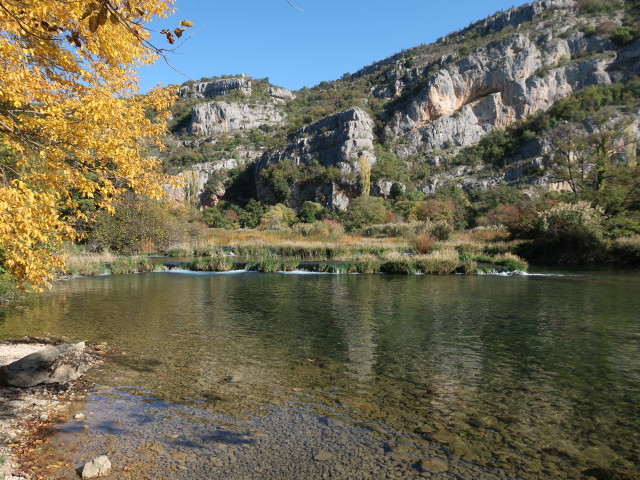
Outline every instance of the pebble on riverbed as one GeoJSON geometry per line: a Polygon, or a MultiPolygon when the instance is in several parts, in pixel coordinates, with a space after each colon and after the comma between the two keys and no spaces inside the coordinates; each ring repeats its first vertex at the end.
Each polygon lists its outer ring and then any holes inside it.
{"type": "Polygon", "coordinates": [[[106,455],[102,455],[84,465],[82,472],[82,479],[91,479],[96,478],[103,477],[107,475],[111,472],[111,463],[106,455]]]}

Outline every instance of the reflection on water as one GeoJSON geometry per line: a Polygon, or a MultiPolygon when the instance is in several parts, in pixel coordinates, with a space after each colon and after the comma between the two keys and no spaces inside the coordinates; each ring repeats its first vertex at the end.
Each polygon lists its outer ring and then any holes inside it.
{"type": "Polygon", "coordinates": [[[639,276],[602,274],[555,277],[430,276],[229,274],[203,275],[156,273],[82,279],[57,285],[52,292],[35,299],[24,309],[0,311],[0,338],[35,335],[110,343],[115,361],[106,372],[94,372],[99,387],[80,408],[88,413],[84,429],[75,421],[68,422],[48,447],[47,453],[64,457],[76,444],[75,466],[93,455],[108,451],[123,478],[330,478],[639,478],[636,469],[640,454],[639,276]]]}

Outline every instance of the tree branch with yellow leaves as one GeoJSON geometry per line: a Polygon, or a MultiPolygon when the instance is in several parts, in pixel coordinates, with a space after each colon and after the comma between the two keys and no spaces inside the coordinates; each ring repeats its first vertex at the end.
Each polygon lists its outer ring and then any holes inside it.
{"type": "MultiPolygon", "coordinates": [[[[166,181],[158,160],[143,154],[145,146],[160,145],[161,136],[165,133],[168,108],[176,96],[176,88],[155,89],[143,96],[138,94],[137,66],[152,63],[167,51],[150,43],[151,32],[144,26],[153,19],[165,17],[172,13],[172,0],[0,0],[0,147],[10,152],[11,165],[0,155],[0,265],[24,286],[45,287],[54,270],[62,265],[62,243],[78,238],[72,226],[82,215],[70,192],[75,192],[86,198],[94,198],[102,208],[110,209],[112,201],[127,189],[155,197],[162,196],[161,184],[166,181]],[[62,218],[59,211],[72,212],[62,218]]],[[[185,22],[170,34],[179,37],[191,22],[185,22]]]]}

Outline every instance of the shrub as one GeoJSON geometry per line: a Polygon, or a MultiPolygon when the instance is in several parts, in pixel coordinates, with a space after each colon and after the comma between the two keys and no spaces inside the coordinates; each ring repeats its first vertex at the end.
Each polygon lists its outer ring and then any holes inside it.
{"type": "Polygon", "coordinates": [[[614,216],[607,221],[607,227],[606,236],[613,238],[632,236],[640,233],[640,212],[633,212],[627,211],[614,216]]]}
{"type": "Polygon", "coordinates": [[[616,240],[611,242],[608,253],[609,258],[616,262],[623,263],[640,264],[640,236],[635,236],[616,240]]]}
{"type": "Polygon", "coordinates": [[[615,10],[621,8],[621,2],[614,0],[578,0],[575,5],[579,10],[585,13],[595,13],[610,12],[615,10]]]}
{"type": "Polygon", "coordinates": [[[313,202],[309,201],[305,201],[300,207],[297,212],[297,216],[300,222],[307,223],[313,223],[321,219],[325,212],[325,208],[318,203],[313,202]]]}
{"type": "Polygon", "coordinates": [[[185,238],[188,234],[186,223],[173,213],[163,202],[132,194],[128,194],[119,202],[115,206],[114,216],[104,212],[97,213],[95,225],[88,235],[88,242],[93,250],[107,250],[120,253],[131,253],[163,251],[171,244],[185,238]]]}
{"type": "Polygon", "coordinates": [[[343,215],[342,219],[345,226],[349,231],[357,230],[367,225],[378,224],[384,223],[389,213],[384,203],[383,199],[376,197],[360,197],[351,201],[347,210],[343,215]]]}
{"type": "Polygon", "coordinates": [[[224,210],[217,207],[208,207],[203,210],[202,215],[202,219],[207,226],[211,228],[220,228],[229,230],[236,229],[240,227],[238,220],[239,214],[234,210],[228,209],[224,210]]]}
{"type": "Polygon", "coordinates": [[[517,219],[520,214],[520,211],[516,205],[500,205],[487,211],[485,215],[477,219],[476,222],[479,226],[496,226],[505,225],[517,219]]]}
{"type": "Polygon", "coordinates": [[[252,198],[247,204],[240,214],[238,220],[242,228],[256,228],[260,224],[262,217],[266,214],[268,207],[260,202],[252,198]]]}
{"type": "Polygon", "coordinates": [[[602,212],[591,207],[587,202],[581,201],[574,203],[558,203],[550,206],[544,205],[533,207],[522,213],[518,221],[508,224],[507,228],[517,237],[533,240],[535,247],[541,250],[544,257],[560,261],[582,260],[592,258],[598,249],[602,247],[603,225],[603,217],[602,212]]]}
{"type": "Polygon", "coordinates": [[[591,207],[587,202],[580,201],[574,204],[566,203],[560,203],[540,213],[536,225],[537,229],[534,233],[535,239],[552,245],[571,245],[581,250],[599,246],[602,235],[602,212],[591,207]]]}
{"type": "Polygon", "coordinates": [[[413,240],[413,245],[416,252],[422,254],[426,254],[431,252],[435,246],[436,242],[436,238],[434,236],[426,234],[422,234],[420,235],[416,235],[413,240]]]}
{"type": "Polygon", "coordinates": [[[623,46],[627,44],[632,42],[638,36],[638,32],[633,28],[625,25],[621,25],[615,29],[611,37],[612,40],[619,46],[623,46]]]}
{"type": "Polygon", "coordinates": [[[431,233],[436,239],[440,241],[444,241],[448,240],[453,231],[453,225],[447,221],[441,220],[430,223],[432,224],[430,226],[431,233]]]}
{"type": "Polygon", "coordinates": [[[452,199],[430,198],[417,203],[416,208],[416,214],[418,219],[424,221],[433,221],[431,222],[443,221],[452,224],[454,220],[455,208],[455,204],[452,199]]]}
{"type": "Polygon", "coordinates": [[[261,227],[268,230],[279,230],[289,228],[297,220],[295,212],[290,208],[282,204],[278,204],[268,209],[261,221],[261,227]]]}

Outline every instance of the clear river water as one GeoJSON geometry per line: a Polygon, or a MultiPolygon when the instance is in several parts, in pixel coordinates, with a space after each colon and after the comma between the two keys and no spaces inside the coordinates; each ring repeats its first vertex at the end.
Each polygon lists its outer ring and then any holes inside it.
{"type": "MultiPolygon", "coordinates": [[[[42,458],[66,460],[76,467],[102,453],[109,454],[117,479],[372,479],[415,478],[456,479],[640,479],[640,274],[636,272],[562,272],[522,276],[417,276],[237,273],[207,274],[168,272],[87,278],[56,283],[52,291],[28,300],[22,307],[0,309],[0,338],[7,339],[28,335],[108,343],[112,360],[90,374],[95,386],[88,397],[72,407],[85,417],[56,425],[56,432],[42,448],[42,458]]],[[[51,478],[77,478],[72,468],[50,471],[51,478]]]]}

